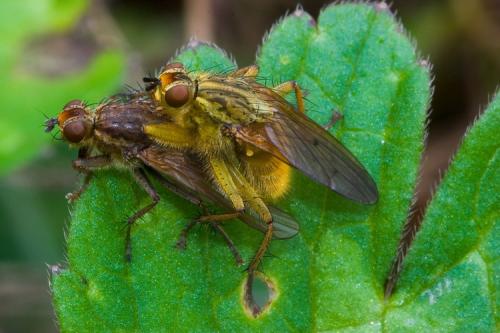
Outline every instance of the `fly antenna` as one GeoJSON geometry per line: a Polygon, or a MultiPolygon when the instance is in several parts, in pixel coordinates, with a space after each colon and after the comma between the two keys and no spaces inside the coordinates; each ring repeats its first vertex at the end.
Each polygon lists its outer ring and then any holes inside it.
{"type": "Polygon", "coordinates": [[[58,119],[56,118],[50,118],[48,116],[44,124],[45,128],[45,132],[51,132],[58,123],[58,119]]]}

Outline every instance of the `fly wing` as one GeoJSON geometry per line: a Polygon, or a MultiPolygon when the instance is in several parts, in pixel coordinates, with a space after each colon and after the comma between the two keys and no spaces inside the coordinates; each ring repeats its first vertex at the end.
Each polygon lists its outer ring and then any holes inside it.
{"type": "Polygon", "coordinates": [[[259,149],[267,152],[273,155],[285,163],[289,164],[289,162],[276,146],[270,141],[266,132],[264,123],[254,123],[246,126],[232,125],[233,126],[226,125],[232,135],[236,138],[236,143],[240,145],[242,141],[253,146],[259,149]]]}
{"type": "MultiPolygon", "coordinates": [[[[365,204],[375,203],[378,199],[378,194],[376,185],[370,175],[351,153],[337,140],[326,131],[303,114],[294,110],[293,106],[273,90],[248,79],[244,79],[245,89],[233,83],[225,82],[230,94],[229,100],[235,105],[240,103],[247,114],[253,114],[254,118],[246,117],[252,121],[245,123],[227,125],[237,140],[247,143],[274,155],[281,160],[295,167],[311,178],[350,199],[365,204]]],[[[228,107],[228,103],[222,103],[229,113],[238,114],[228,107]]],[[[217,87],[223,83],[213,84],[208,85],[223,91],[223,87],[217,87]]],[[[207,90],[209,96],[215,95],[215,91],[207,90]]]]}
{"type": "Polygon", "coordinates": [[[378,199],[378,191],[372,178],[358,161],[341,143],[321,127],[302,114],[290,107],[286,108],[278,108],[272,120],[266,123],[265,131],[269,139],[273,144],[288,161],[292,165],[311,178],[350,199],[358,202],[368,204],[375,203],[378,199]]]}
{"type": "MultiPolygon", "coordinates": [[[[159,146],[151,146],[139,152],[138,157],[144,164],[167,177],[181,189],[177,193],[193,203],[192,196],[198,196],[221,207],[230,211],[232,208],[230,201],[217,191],[209,181],[203,171],[203,167],[199,160],[193,156],[180,151],[159,146]]],[[[274,207],[269,207],[273,217],[273,224],[275,228],[273,232],[273,236],[278,239],[290,238],[294,236],[298,233],[299,227],[296,221],[289,215],[274,207]]],[[[247,209],[240,219],[251,227],[263,232],[267,231],[267,224],[258,218],[258,214],[251,210],[247,209]]]]}
{"type": "MultiPolygon", "coordinates": [[[[273,238],[278,239],[288,239],[293,237],[298,234],[299,230],[299,226],[297,222],[289,215],[276,207],[272,206],[268,206],[269,209],[273,217],[273,238]]],[[[265,233],[267,229],[267,225],[263,223],[259,220],[258,215],[253,211],[249,211],[248,214],[243,215],[240,219],[244,221],[248,225],[264,233],[265,233]]]]}
{"type": "Polygon", "coordinates": [[[273,234],[274,238],[281,239],[286,239],[294,237],[299,231],[299,226],[297,222],[289,215],[283,211],[276,207],[272,206],[268,206],[269,209],[273,217],[273,234]]]}
{"type": "MultiPolygon", "coordinates": [[[[144,164],[165,176],[181,189],[190,194],[194,193],[207,199],[212,202],[224,199],[223,196],[213,190],[210,184],[206,181],[206,177],[202,172],[202,166],[200,162],[194,158],[192,158],[178,150],[166,148],[158,146],[151,146],[138,152],[138,157],[144,164]]],[[[183,195],[185,199],[194,202],[189,197],[183,195]]]]}

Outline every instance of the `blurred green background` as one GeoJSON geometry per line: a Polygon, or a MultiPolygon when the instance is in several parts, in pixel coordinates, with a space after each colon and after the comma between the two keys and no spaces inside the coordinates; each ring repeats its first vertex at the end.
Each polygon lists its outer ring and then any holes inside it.
{"type": "MultiPolygon", "coordinates": [[[[234,55],[240,67],[252,63],[257,48],[264,34],[279,17],[295,8],[297,2],[289,0],[246,0],[240,1],[206,0],[165,1],[3,0],[0,4],[0,313],[0,332],[57,332],[49,295],[47,265],[64,262],[64,231],[70,219],[68,206],[64,195],[77,187],[78,177],[70,166],[76,152],[43,131],[45,116],[55,116],[66,102],[76,97],[94,103],[113,93],[121,91],[126,83],[135,87],[144,74],[151,73],[165,62],[193,35],[202,40],[210,40],[234,55]]],[[[419,187],[414,219],[418,224],[419,216],[467,127],[474,120],[497,86],[500,76],[500,2],[495,0],[393,0],[391,8],[396,11],[404,26],[414,38],[424,58],[432,62],[435,88],[429,124],[429,134],[419,187]]],[[[324,5],[325,1],[309,0],[301,2],[306,11],[315,16],[324,5]]]]}

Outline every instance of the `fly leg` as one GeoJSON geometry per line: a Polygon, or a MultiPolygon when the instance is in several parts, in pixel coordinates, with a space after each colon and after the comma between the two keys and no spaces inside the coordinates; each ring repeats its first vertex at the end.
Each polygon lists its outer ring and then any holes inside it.
{"type": "Polygon", "coordinates": [[[150,137],[156,139],[161,142],[165,143],[169,146],[176,148],[188,148],[192,147],[193,143],[193,137],[195,134],[189,129],[180,126],[175,123],[171,122],[162,122],[164,123],[150,124],[144,126],[144,133],[150,137]]]}
{"type": "MultiPolygon", "coordinates": [[[[299,112],[303,113],[305,112],[304,99],[304,93],[298,84],[294,81],[287,81],[273,88],[277,93],[284,97],[289,93],[293,91],[295,92],[296,100],[297,104],[297,108],[299,112]]],[[[343,117],[339,112],[334,110],[331,118],[327,124],[322,127],[328,131],[343,117]]]]}
{"type": "Polygon", "coordinates": [[[302,90],[296,81],[287,81],[273,88],[273,90],[283,97],[287,95],[289,93],[293,91],[295,92],[297,106],[297,110],[301,113],[305,113],[304,100],[304,94],[302,90]]]}
{"type": "Polygon", "coordinates": [[[254,317],[262,311],[255,301],[253,297],[252,292],[253,283],[257,269],[269,246],[273,236],[273,224],[272,220],[267,222],[267,229],[265,233],[264,237],[254,257],[250,263],[247,270],[248,274],[247,280],[245,286],[245,300],[248,306],[251,310],[254,317]]]}
{"type": "Polygon", "coordinates": [[[255,301],[252,294],[252,290],[255,273],[265,254],[269,246],[273,236],[273,218],[267,206],[254,189],[236,168],[230,168],[234,181],[240,189],[248,206],[260,215],[260,219],[265,222],[267,227],[265,231],[264,237],[255,255],[249,265],[247,270],[248,274],[247,280],[245,286],[245,298],[247,305],[251,308],[254,315],[257,315],[261,310],[255,301]]]}
{"type": "Polygon", "coordinates": [[[233,242],[218,222],[224,221],[236,218],[240,216],[241,212],[235,212],[222,214],[210,215],[202,204],[202,201],[196,195],[185,189],[171,182],[156,171],[154,169],[148,168],[152,176],[160,182],[164,187],[196,205],[201,206],[204,210],[204,215],[198,218],[193,220],[182,230],[176,245],[177,249],[185,249],[187,241],[188,232],[198,223],[208,222],[215,230],[221,234],[235,258],[237,265],[241,265],[243,261],[233,242]]]}
{"type": "MultiPolygon", "coordinates": [[[[178,240],[176,246],[178,249],[183,250],[186,248],[187,238],[188,234],[195,225],[199,223],[208,223],[218,231],[223,230],[219,225],[218,229],[216,226],[221,222],[237,218],[242,214],[239,212],[228,213],[222,214],[209,214],[205,207],[202,207],[204,211],[203,215],[198,218],[192,220],[181,232],[178,240]]],[[[228,239],[224,234],[227,235],[225,232],[221,232],[224,238],[228,239]]],[[[229,242],[232,244],[232,241],[229,242]]]]}
{"type": "Polygon", "coordinates": [[[185,250],[187,242],[187,237],[189,233],[194,226],[200,222],[196,219],[192,219],[188,225],[182,229],[178,239],[176,243],[176,248],[180,250],[185,250]]]}
{"type": "Polygon", "coordinates": [[[84,174],[84,178],[82,183],[78,189],[72,192],[66,194],[65,197],[67,199],[68,203],[72,203],[79,199],[80,197],[87,188],[92,178],[93,174],[91,171],[79,171],[84,174]]]}
{"type": "Polygon", "coordinates": [[[343,115],[337,111],[335,110],[334,109],[331,118],[327,124],[322,127],[327,131],[329,131],[337,122],[343,118],[343,115]]]}
{"type": "Polygon", "coordinates": [[[228,165],[223,159],[215,157],[209,159],[209,165],[215,181],[224,195],[230,200],[233,206],[236,211],[244,211],[244,202],[234,181],[229,170],[228,165]]]}
{"type": "Polygon", "coordinates": [[[243,260],[232,240],[219,223],[221,222],[237,218],[241,215],[241,212],[237,212],[220,214],[208,214],[208,213],[205,207],[203,207],[204,211],[204,215],[198,218],[193,220],[182,230],[176,245],[177,248],[183,250],[186,248],[187,238],[189,232],[196,224],[201,223],[209,223],[213,229],[221,234],[229,249],[233,255],[238,266],[243,265],[243,260]]]}
{"type": "Polygon", "coordinates": [[[204,215],[198,218],[197,221],[200,222],[210,222],[208,223],[215,222],[221,222],[237,218],[241,215],[241,212],[231,212],[233,213],[214,214],[210,214],[204,215]]]}
{"type": "Polygon", "coordinates": [[[73,168],[84,174],[84,179],[82,185],[76,190],[66,195],[66,199],[71,203],[78,199],[88,186],[93,175],[92,171],[97,170],[110,165],[111,163],[111,158],[106,155],[102,155],[91,157],[88,156],[89,152],[87,148],[80,148],[77,159],[73,161],[73,168]]]}
{"type": "Polygon", "coordinates": [[[239,216],[244,209],[244,203],[239,190],[231,176],[230,168],[228,164],[221,158],[214,157],[209,159],[209,166],[215,181],[224,195],[230,200],[235,212],[231,213],[215,215],[206,215],[199,218],[198,221],[203,222],[209,222],[214,228],[220,232],[225,239],[232,253],[236,253],[235,258],[238,265],[243,262],[234,245],[220,225],[216,226],[219,222],[235,218],[239,216]]]}
{"type": "Polygon", "coordinates": [[[267,206],[252,186],[236,167],[236,163],[231,164],[227,164],[222,160],[211,159],[210,161],[212,166],[217,166],[213,168],[215,177],[221,186],[221,187],[232,202],[236,212],[228,214],[215,215],[202,217],[201,219],[207,221],[219,221],[237,217],[235,214],[240,214],[243,210],[245,204],[251,209],[258,214],[260,219],[265,222],[272,221],[272,216],[267,206]],[[241,200],[241,205],[242,209],[238,209],[230,195],[234,196],[239,200],[241,200]],[[229,194],[228,191],[235,191],[229,194]],[[217,176],[216,172],[220,172],[217,176]]]}
{"type": "Polygon", "coordinates": [[[256,78],[257,74],[258,76],[259,69],[257,65],[252,65],[250,66],[244,67],[236,70],[228,75],[230,77],[251,77],[256,78]]]}
{"type": "Polygon", "coordinates": [[[244,262],[239,252],[234,244],[234,243],[229,236],[221,226],[217,223],[211,222],[211,226],[217,231],[221,234],[235,259],[237,266],[241,266],[244,262]]]}
{"type": "Polygon", "coordinates": [[[137,168],[132,170],[132,174],[137,183],[143,188],[150,197],[152,199],[152,203],[140,209],[127,219],[126,231],[125,250],[125,260],[130,263],[131,259],[131,228],[134,223],[143,216],[156,206],[160,199],[158,194],[148,179],[143,169],[137,168]]]}
{"type": "Polygon", "coordinates": [[[247,206],[258,214],[261,220],[265,222],[272,220],[272,216],[267,206],[251,184],[247,180],[244,176],[239,170],[232,166],[228,168],[228,169],[234,182],[238,188],[244,199],[247,206]]]}
{"type": "MultiPolygon", "coordinates": [[[[147,177],[143,169],[134,169],[132,173],[136,181],[148,194],[152,198],[153,202],[139,210],[127,219],[127,224],[125,253],[125,257],[127,261],[130,261],[131,257],[130,234],[132,225],[135,221],[143,216],[153,208],[159,202],[160,198],[147,178],[147,177]]],[[[102,155],[91,157],[85,157],[89,152],[80,150],[79,154],[79,158],[73,162],[73,167],[81,172],[85,172],[86,176],[83,185],[79,190],[70,194],[70,198],[74,200],[76,198],[84,191],[88,184],[92,175],[92,171],[108,166],[112,163],[111,158],[106,155],[102,155]]]]}
{"type": "Polygon", "coordinates": [[[237,266],[243,265],[243,260],[239,252],[233,242],[229,236],[225,231],[220,224],[220,222],[226,221],[237,218],[241,215],[241,212],[231,212],[233,213],[215,214],[205,214],[197,219],[197,222],[202,223],[209,223],[212,228],[216,231],[220,233],[227,245],[232,254],[235,259],[237,266]]]}
{"type": "Polygon", "coordinates": [[[196,196],[196,194],[191,191],[184,188],[175,184],[166,178],[161,174],[155,170],[151,168],[147,167],[148,173],[152,175],[160,184],[168,190],[172,192],[198,206],[201,206],[202,202],[200,198],[196,196]]]}

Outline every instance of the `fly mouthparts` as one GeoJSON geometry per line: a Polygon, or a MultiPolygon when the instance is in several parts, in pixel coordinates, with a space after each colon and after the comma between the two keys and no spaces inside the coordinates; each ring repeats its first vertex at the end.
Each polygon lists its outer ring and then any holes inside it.
{"type": "Polygon", "coordinates": [[[45,132],[51,132],[53,129],[58,123],[58,119],[56,118],[50,118],[46,120],[44,124],[45,124],[45,132]]]}

